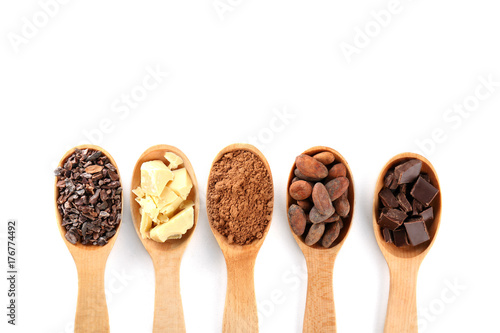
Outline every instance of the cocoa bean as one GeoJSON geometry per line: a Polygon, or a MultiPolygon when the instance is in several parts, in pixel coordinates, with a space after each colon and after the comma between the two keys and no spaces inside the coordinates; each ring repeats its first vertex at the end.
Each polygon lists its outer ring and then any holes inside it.
{"type": "Polygon", "coordinates": [[[302,174],[307,177],[318,180],[327,177],[328,171],[325,165],[320,162],[309,155],[301,154],[296,159],[296,164],[297,168],[300,172],[302,174]]]}
{"type": "Polygon", "coordinates": [[[326,183],[325,186],[330,196],[331,201],[335,201],[337,199],[348,189],[349,185],[349,180],[345,177],[338,177],[326,183]]]}
{"type": "Polygon", "coordinates": [[[293,204],[289,207],[288,212],[288,216],[289,222],[293,232],[298,236],[302,236],[305,230],[306,224],[306,215],[302,209],[302,208],[295,204],[293,204]]]}
{"type": "Polygon", "coordinates": [[[298,200],[297,203],[298,206],[302,208],[305,212],[309,212],[313,206],[313,204],[308,200],[298,200]]]}
{"type": "Polygon", "coordinates": [[[312,186],[307,182],[303,180],[299,180],[291,184],[289,189],[289,193],[292,198],[296,200],[304,200],[310,197],[312,192],[312,186]]]}
{"type": "Polygon", "coordinates": [[[333,214],[334,210],[329,194],[325,187],[322,183],[319,182],[314,185],[312,192],[312,198],[314,205],[318,211],[322,215],[330,216],[333,214]]]}
{"type": "Polygon", "coordinates": [[[317,160],[323,164],[326,165],[333,163],[335,161],[335,157],[333,154],[333,153],[326,151],[322,152],[321,152],[314,155],[313,158],[317,160]]]}
{"type": "Polygon", "coordinates": [[[309,230],[307,235],[305,239],[305,244],[309,246],[313,245],[319,241],[323,235],[325,230],[325,224],[323,223],[319,223],[317,224],[313,224],[309,230]]]}
{"type": "Polygon", "coordinates": [[[337,222],[333,222],[335,223],[329,223],[326,227],[321,241],[321,245],[326,248],[329,248],[339,236],[341,228],[339,223],[337,222]]]}
{"type": "Polygon", "coordinates": [[[310,221],[314,224],[323,222],[327,219],[332,216],[335,211],[335,209],[333,209],[333,211],[331,215],[321,215],[315,206],[313,206],[310,211],[308,216],[310,221]]]}
{"type": "Polygon", "coordinates": [[[346,217],[349,214],[350,210],[350,204],[347,196],[348,192],[349,191],[345,191],[343,195],[334,202],[334,206],[336,211],[338,215],[342,217],[346,217]]]}

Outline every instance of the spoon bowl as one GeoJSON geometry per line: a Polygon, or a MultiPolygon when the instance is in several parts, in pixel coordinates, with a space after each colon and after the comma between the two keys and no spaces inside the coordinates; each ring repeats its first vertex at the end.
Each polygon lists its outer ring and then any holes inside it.
{"type": "Polygon", "coordinates": [[[197,224],[199,212],[199,200],[198,185],[194,170],[187,156],[181,151],[175,147],[167,145],[157,145],[147,149],[138,159],[134,168],[131,184],[131,191],[141,185],[141,165],[145,162],[155,160],[167,161],[163,155],[167,152],[171,152],[181,157],[184,163],[180,165],[185,167],[191,179],[193,186],[187,200],[192,200],[194,203],[194,225],[179,239],[174,239],[168,240],[163,243],[157,242],[150,239],[143,239],[140,232],[141,215],[139,211],[140,206],[135,199],[136,195],[131,192],[130,197],[131,212],[134,226],[139,238],[152,259],[155,271],[155,309],[153,327],[153,332],[185,332],[185,326],[180,289],[180,265],[183,254],[192,236],[197,224]]]}
{"type": "Polygon", "coordinates": [[[394,157],[385,165],[380,174],[375,187],[373,210],[373,225],[375,237],[379,247],[385,258],[389,267],[391,282],[388,305],[384,333],[409,332],[418,332],[418,327],[416,303],[416,287],[418,272],[421,263],[434,243],[439,227],[441,219],[441,190],[437,173],[431,163],[424,157],[420,155],[412,153],[403,153],[394,157]],[[381,206],[378,194],[383,187],[384,177],[389,170],[397,165],[411,159],[417,159],[422,161],[422,171],[429,175],[432,185],[436,187],[439,191],[436,197],[431,204],[434,211],[434,219],[428,231],[431,240],[414,247],[397,247],[393,244],[385,243],[380,226],[377,223],[381,206]]]}
{"type": "MultiPolygon", "coordinates": [[[[225,306],[223,322],[223,333],[242,332],[249,333],[258,332],[258,322],[257,307],[254,288],[254,271],[255,261],[259,250],[262,245],[270,227],[271,221],[269,221],[263,233],[262,238],[256,239],[251,243],[246,245],[230,244],[227,238],[218,232],[213,226],[210,214],[208,217],[211,229],[222,251],[225,258],[227,270],[227,285],[225,306]]],[[[272,183],[272,175],[271,170],[267,161],[263,154],[254,146],[247,144],[232,144],[221,150],[215,158],[212,164],[209,180],[211,179],[214,164],[222,158],[226,153],[243,150],[251,152],[261,160],[266,169],[272,183]]],[[[210,204],[207,199],[207,211],[210,204]]]]}
{"type": "MultiPolygon", "coordinates": [[[[100,332],[109,332],[109,319],[105,295],[104,280],[104,276],[106,261],[115,242],[121,227],[121,221],[118,226],[115,234],[104,246],[92,245],[84,245],[80,243],[72,244],[65,238],[66,230],[62,225],[62,217],[58,209],[57,202],[59,191],[55,185],[55,205],[57,225],[62,238],[73,258],[77,267],[78,277],[78,293],[77,306],[75,318],[75,333],[100,332]]],[[[111,155],[101,147],[93,145],[81,145],[71,149],[64,154],[57,166],[62,167],[67,159],[78,149],[82,150],[88,149],[101,151],[108,158],[110,162],[116,169],[116,173],[120,176],[119,170],[115,161],[111,155]]],[[[123,191],[121,194],[121,209],[123,213],[123,191]]],[[[57,177],[55,182],[57,185],[57,177]]]]}
{"type": "MultiPolygon", "coordinates": [[[[348,217],[342,220],[343,226],[338,237],[330,248],[325,248],[318,244],[311,246],[306,245],[302,237],[298,236],[291,230],[293,236],[302,251],[306,261],[308,276],[308,281],[306,305],[303,327],[303,332],[311,333],[316,332],[336,332],[336,321],[333,292],[333,269],[335,260],[338,253],[345,241],[351,227],[355,204],[355,197],[354,184],[351,170],[345,158],[335,150],[331,148],[323,146],[315,146],[302,153],[311,156],[321,152],[327,151],[332,153],[335,157],[335,162],[340,162],[344,164],[347,171],[346,176],[349,180],[350,184],[348,190],[348,199],[351,209],[348,217]]],[[[287,185],[287,193],[286,208],[296,202],[290,195],[288,190],[295,176],[294,171],[296,167],[295,162],[290,172],[287,185]]]]}

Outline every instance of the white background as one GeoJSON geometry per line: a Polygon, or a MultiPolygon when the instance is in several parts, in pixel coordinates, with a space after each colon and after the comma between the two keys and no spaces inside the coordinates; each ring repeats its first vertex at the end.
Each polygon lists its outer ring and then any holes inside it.
{"type": "MultiPolygon", "coordinates": [[[[162,143],[178,146],[190,158],[204,192],[212,159],[226,145],[255,138],[272,167],[275,189],[275,210],[271,228],[255,264],[255,290],[259,305],[261,332],[301,332],[307,280],[301,275],[306,263],[287,225],[285,202],[286,180],[295,156],[313,145],[327,145],[339,151],[349,162],[355,178],[356,206],[352,229],[337,259],[333,282],[339,332],[382,332],[389,289],[388,269],[373,236],[371,209],[375,181],[386,160],[403,151],[421,151],[431,160],[440,175],[444,207],[440,232],[418,275],[418,299],[420,332],[490,332],[498,329],[499,289],[498,251],[498,160],[500,89],[499,4],[490,0],[462,1],[402,0],[381,29],[371,13],[392,8],[388,0],[329,1],[245,0],[221,1],[231,8],[221,15],[210,1],[70,1],[56,8],[46,23],[39,1],[3,1],[0,5],[0,129],[2,189],[0,193],[1,248],[2,271],[6,261],[5,226],[8,218],[19,219],[18,238],[19,291],[18,326],[6,325],[6,280],[1,277],[1,332],[70,332],[75,312],[77,292],[77,271],[55,225],[52,171],[65,151],[89,138],[110,152],[119,165],[126,194],[123,225],[107,264],[106,283],[111,332],[152,332],[154,281],[152,262],[133,229],[128,206],[130,174],[138,156],[149,146],[162,143]],[[122,107],[122,94],[139,93],[150,68],[170,73],[133,108],[122,107]],[[465,102],[472,111],[459,117],[450,109],[465,102]],[[359,47],[349,60],[340,49],[347,44],[359,47]],[[489,78],[497,84],[489,90],[480,82],[489,78]],[[366,42],[358,32],[366,28],[372,29],[366,42]],[[35,20],[40,27],[30,33],[28,25],[35,20]],[[270,302],[272,293],[281,295],[279,302],[270,302]],[[439,143],[427,142],[436,131],[439,143]],[[427,140],[424,151],[417,145],[427,140]],[[275,115],[289,114],[284,121],[275,115]]],[[[203,201],[198,226],[184,256],[181,269],[181,288],[187,332],[221,332],[226,276],[224,259],[210,230],[203,201]]]]}

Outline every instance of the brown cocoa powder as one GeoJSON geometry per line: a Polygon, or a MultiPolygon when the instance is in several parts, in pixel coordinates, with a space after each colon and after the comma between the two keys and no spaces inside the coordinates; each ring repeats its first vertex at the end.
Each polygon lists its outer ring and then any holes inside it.
{"type": "Polygon", "coordinates": [[[211,224],[219,233],[227,238],[229,243],[234,243],[240,245],[250,244],[255,240],[263,237],[264,232],[272,217],[273,205],[273,186],[271,177],[264,164],[254,153],[243,150],[239,150],[224,154],[213,166],[208,180],[207,211],[211,224]]]}

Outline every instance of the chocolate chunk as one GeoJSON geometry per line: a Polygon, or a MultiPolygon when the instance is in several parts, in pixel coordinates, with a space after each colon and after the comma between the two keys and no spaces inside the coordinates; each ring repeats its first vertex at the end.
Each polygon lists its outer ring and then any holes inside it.
{"type": "Polygon", "coordinates": [[[394,230],[403,224],[404,220],[407,218],[407,214],[398,209],[389,209],[386,211],[382,211],[382,213],[379,218],[378,223],[381,227],[389,228],[390,230],[394,230]]]}
{"type": "Polygon", "coordinates": [[[396,208],[400,205],[399,204],[396,198],[392,192],[392,191],[387,188],[383,188],[379,193],[379,197],[382,203],[385,207],[396,208]]]}
{"type": "Polygon", "coordinates": [[[396,198],[399,205],[406,214],[407,212],[407,214],[412,211],[412,206],[408,200],[406,196],[403,192],[400,192],[397,196],[397,198],[396,198]]]}
{"type": "Polygon", "coordinates": [[[399,192],[404,194],[406,195],[408,194],[407,190],[408,192],[408,185],[410,184],[405,184],[407,183],[403,184],[402,184],[399,189],[399,192]]]}
{"type": "Polygon", "coordinates": [[[439,190],[433,186],[433,185],[426,181],[420,176],[417,181],[413,187],[410,193],[413,197],[423,204],[427,208],[433,200],[438,194],[439,190]]]}
{"type": "Polygon", "coordinates": [[[431,182],[430,177],[427,173],[421,173],[420,176],[425,180],[430,183],[431,182]]]}
{"type": "Polygon", "coordinates": [[[419,175],[421,170],[422,164],[421,160],[413,159],[407,162],[400,165],[396,167],[394,173],[397,180],[399,184],[410,183],[414,181],[419,175]]]}
{"type": "Polygon", "coordinates": [[[393,231],[394,243],[397,247],[400,247],[409,245],[408,239],[406,231],[404,227],[401,227],[393,231]]]}
{"type": "Polygon", "coordinates": [[[412,205],[413,211],[413,215],[418,215],[422,212],[423,208],[422,204],[418,201],[419,200],[414,199],[412,205]]]}
{"type": "Polygon", "coordinates": [[[387,188],[391,187],[392,184],[394,180],[394,171],[390,170],[392,171],[387,172],[384,179],[384,187],[387,188]]]}
{"type": "Polygon", "coordinates": [[[413,217],[409,219],[404,224],[409,240],[412,246],[416,246],[429,240],[430,238],[426,226],[424,218],[420,217],[413,217]]]}
{"type": "Polygon", "coordinates": [[[426,222],[434,219],[433,208],[434,207],[429,207],[429,208],[419,214],[424,220],[426,222]]]}
{"type": "Polygon", "coordinates": [[[384,228],[382,232],[383,232],[383,236],[386,243],[393,243],[393,233],[390,229],[386,228],[384,228]]]}

